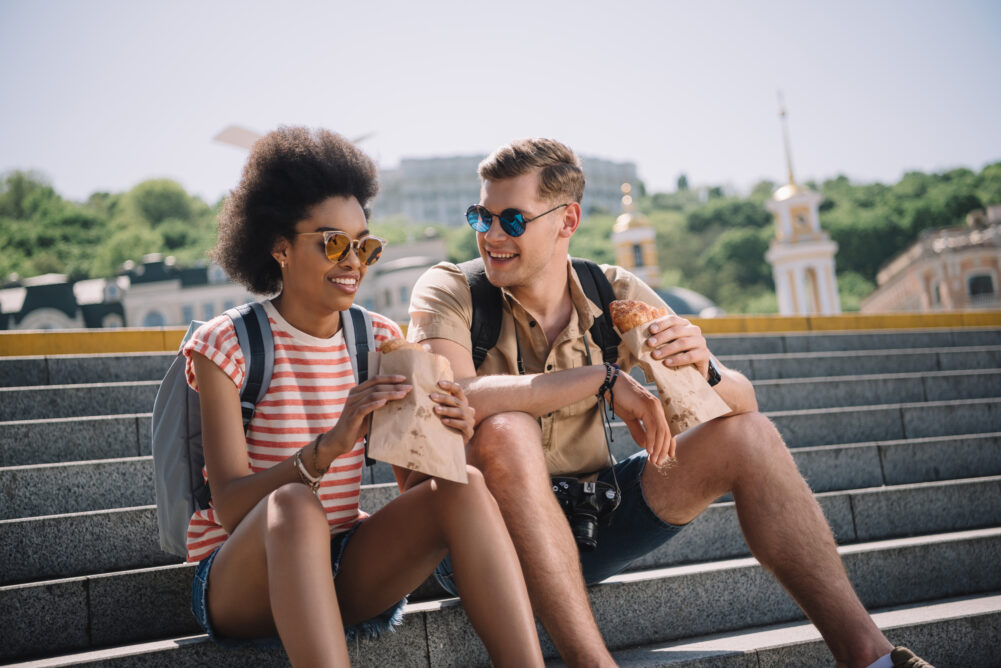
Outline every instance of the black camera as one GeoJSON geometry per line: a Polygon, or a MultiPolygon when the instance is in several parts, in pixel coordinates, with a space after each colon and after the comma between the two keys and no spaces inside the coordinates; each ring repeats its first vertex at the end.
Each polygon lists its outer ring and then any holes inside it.
{"type": "Polygon", "coordinates": [[[567,517],[579,550],[586,552],[593,551],[597,545],[596,533],[599,522],[604,526],[610,523],[613,511],[619,506],[620,496],[617,487],[598,481],[582,482],[573,477],[552,477],[553,490],[564,513],[567,517]]]}

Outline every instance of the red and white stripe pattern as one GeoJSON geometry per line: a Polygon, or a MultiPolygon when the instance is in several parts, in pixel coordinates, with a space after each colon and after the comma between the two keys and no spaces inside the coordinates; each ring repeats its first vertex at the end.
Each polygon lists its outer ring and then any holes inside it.
{"type": "MultiPolygon", "coordinates": [[[[247,447],[250,470],[255,474],[293,456],[296,451],[333,426],[339,417],[349,391],[355,384],[350,357],[341,331],[329,339],[318,339],[295,329],[284,320],[270,302],[263,303],[270,319],[275,345],[275,362],[271,383],[262,401],[258,404],[247,434],[247,447]]],[[[325,507],[332,534],[348,530],[364,516],[358,506],[364,459],[363,441],[359,440],[351,451],[335,459],[321,481],[319,497],[325,507]]],[[[191,359],[191,352],[198,352],[217,364],[239,388],[243,380],[245,365],[232,321],[222,314],[199,328],[184,348],[188,384],[197,390],[191,359]]],[[[190,520],[187,537],[188,561],[201,561],[226,540],[227,534],[218,521],[213,508],[195,512],[190,520]]],[[[388,318],[372,313],[373,331],[377,347],[382,341],[402,337],[399,327],[388,318]]]]}

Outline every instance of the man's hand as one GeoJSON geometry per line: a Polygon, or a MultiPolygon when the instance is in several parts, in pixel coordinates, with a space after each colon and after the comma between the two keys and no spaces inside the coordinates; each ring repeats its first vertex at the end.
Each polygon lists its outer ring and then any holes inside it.
{"type": "Polygon", "coordinates": [[[659,467],[675,456],[676,442],[668,427],[660,400],[629,374],[622,372],[619,376],[613,388],[615,413],[623,419],[636,443],[648,451],[650,461],[659,467]]]}
{"type": "Polygon", "coordinates": [[[653,349],[652,358],[663,360],[663,364],[672,369],[693,363],[703,377],[708,378],[708,368],[710,353],[705,339],[699,327],[686,319],[675,315],[667,315],[650,322],[646,343],[653,349]]]}

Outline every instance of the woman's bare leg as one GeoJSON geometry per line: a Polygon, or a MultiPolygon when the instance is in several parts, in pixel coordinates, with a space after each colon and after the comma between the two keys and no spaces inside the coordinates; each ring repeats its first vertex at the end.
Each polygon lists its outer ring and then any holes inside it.
{"type": "Polygon", "coordinates": [[[349,662],[331,569],[329,526],[322,506],[308,488],[300,484],[287,484],[267,496],[241,522],[219,552],[209,573],[208,608],[215,631],[226,637],[267,637],[278,633],[292,664],[304,666],[348,666],[349,662]]]}
{"type": "Polygon", "coordinates": [[[416,485],[376,513],[362,525],[347,546],[336,584],[344,621],[349,624],[370,618],[382,612],[422,582],[446,554],[450,551],[463,606],[496,666],[542,666],[541,652],[527,591],[516,554],[495,501],[488,491],[481,473],[476,468],[468,467],[469,483],[465,485],[435,479],[416,485]]]}

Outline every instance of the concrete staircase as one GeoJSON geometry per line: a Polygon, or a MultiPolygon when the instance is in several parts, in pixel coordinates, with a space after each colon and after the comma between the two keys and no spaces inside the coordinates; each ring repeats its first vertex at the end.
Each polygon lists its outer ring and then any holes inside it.
{"type": "MultiPolygon", "coordinates": [[[[909,645],[939,667],[1001,665],[1001,332],[997,328],[713,336],[709,345],[725,364],[745,372],[754,381],[761,406],[783,433],[832,526],[849,573],[861,597],[892,642],[909,645]]],[[[150,412],[156,389],[172,354],[135,354],[0,358],[0,662],[29,665],[180,666],[208,664],[222,666],[288,665],[283,651],[221,651],[201,635],[188,609],[192,568],[158,549],[150,455],[150,412]]],[[[815,630],[789,598],[747,552],[732,504],[724,497],[668,545],[589,591],[598,621],[620,664],[629,666],[825,666],[833,663],[815,630]]],[[[354,665],[468,666],[486,663],[486,656],[460,605],[428,581],[413,594],[401,631],[378,641],[362,640],[350,648],[354,665]]],[[[367,468],[361,507],[373,512],[397,494],[387,466],[367,468]]],[[[623,425],[613,428],[617,457],[636,449],[623,425]]],[[[553,648],[542,631],[545,652],[557,664],[553,648]]]]}

